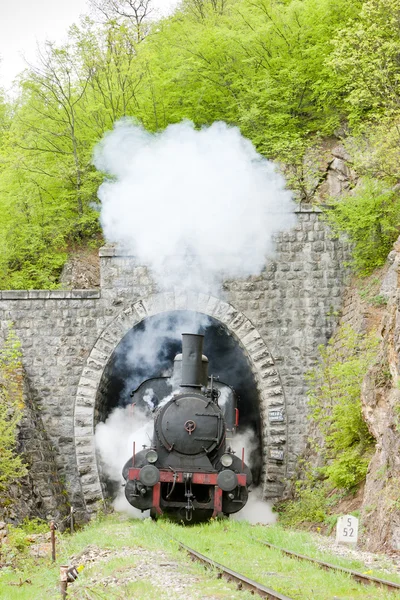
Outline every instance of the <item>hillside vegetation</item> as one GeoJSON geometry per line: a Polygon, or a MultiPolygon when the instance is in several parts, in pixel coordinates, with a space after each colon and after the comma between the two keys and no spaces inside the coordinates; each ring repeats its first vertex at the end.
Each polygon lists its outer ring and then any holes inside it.
{"type": "Polygon", "coordinates": [[[394,0],[184,0],[172,16],[159,21],[152,20],[151,3],[132,0],[92,0],[98,11],[71,28],[66,45],[43,44],[38,63],[28,67],[18,78],[18,96],[12,101],[0,95],[0,289],[50,288],[58,286],[58,277],[69,252],[78,246],[101,245],[96,191],[103,176],[92,165],[93,148],[119,118],[134,119],[152,132],[188,118],[200,127],[220,119],[239,127],[263,155],[284,165],[288,180],[299,200],[313,200],[306,184],[310,164],[303,158],[327,136],[339,136],[347,144],[356,171],[363,179],[353,195],[339,203],[335,202],[329,217],[334,227],[347,231],[356,244],[356,267],[366,273],[382,262],[398,232],[399,207],[397,184],[399,176],[398,148],[400,115],[399,56],[400,5],[394,0]]]}

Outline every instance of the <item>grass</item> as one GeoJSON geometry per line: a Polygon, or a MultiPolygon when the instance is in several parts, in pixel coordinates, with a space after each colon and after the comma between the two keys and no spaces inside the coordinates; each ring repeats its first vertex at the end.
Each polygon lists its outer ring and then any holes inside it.
{"type": "MultiPolygon", "coordinates": [[[[311,564],[291,559],[280,552],[262,546],[252,538],[260,539],[281,547],[344,567],[365,572],[365,566],[357,561],[349,561],[326,552],[320,552],[312,535],[306,532],[288,531],[279,526],[251,526],[244,522],[228,521],[215,521],[205,525],[188,528],[182,528],[166,521],[162,525],[164,530],[200,552],[227,566],[240,572],[257,581],[294,599],[330,600],[334,597],[339,599],[393,599],[393,593],[374,586],[366,587],[357,583],[346,574],[325,571],[311,564]]],[[[400,577],[381,572],[368,570],[369,575],[400,582],[400,577]]]]}
{"type": "MultiPolygon", "coordinates": [[[[341,557],[335,554],[320,550],[317,545],[315,535],[302,531],[291,531],[278,526],[268,528],[262,528],[258,532],[259,536],[253,535],[258,539],[268,542],[274,545],[282,547],[288,550],[327,562],[331,564],[365,573],[366,569],[365,564],[358,560],[341,557]]],[[[388,575],[388,573],[378,569],[371,571],[369,567],[368,574],[375,577],[390,580],[400,584],[400,575],[392,574],[388,575]]],[[[383,558],[382,562],[385,562],[383,558]]]]}
{"type": "MultiPolygon", "coordinates": [[[[0,569],[0,599],[5,600],[44,600],[61,597],[58,586],[59,565],[86,563],[76,582],[68,586],[68,599],[83,600],[108,599],[179,599],[235,599],[248,600],[254,597],[248,592],[240,592],[232,585],[209,575],[200,564],[191,562],[185,553],[178,550],[177,539],[219,562],[296,600],[340,600],[383,600],[396,597],[393,593],[372,586],[364,587],[343,574],[327,572],[307,563],[294,560],[259,544],[254,538],[339,565],[366,572],[365,566],[356,561],[349,561],[318,550],[314,537],[306,532],[288,531],[279,526],[252,526],[245,522],[218,520],[207,524],[184,527],[162,519],[157,525],[149,520],[140,521],[117,515],[111,515],[91,523],[73,536],[57,534],[57,564],[52,564],[49,558],[37,559],[21,554],[18,569],[0,569]],[[87,561],[91,549],[95,558],[94,562],[87,561]],[[16,584],[27,579],[32,583],[16,584]]],[[[377,572],[368,574],[400,582],[400,578],[377,572]]]]}
{"type": "Polygon", "coordinates": [[[207,599],[235,599],[250,600],[251,596],[248,592],[242,593],[223,580],[211,579],[202,566],[191,562],[187,555],[178,550],[177,544],[167,536],[164,531],[149,520],[142,521],[129,519],[120,515],[110,515],[100,520],[94,521],[73,536],[57,534],[57,559],[54,565],[49,558],[32,558],[26,550],[19,553],[18,566],[14,568],[4,568],[0,570],[0,599],[5,600],[44,600],[60,598],[59,583],[59,566],[65,564],[77,566],[86,560],[78,555],[86,550],[86,555],[92,548],[94,555],[100,548],[104,552],[93,562],[88,562],[76,581],[68,586],[68,599],[81,600],[107,599],[112,600],[133,598],[143,600],[158,599],[163,600],[189,598],[194,600],[207,599]],[[154,556],[160,565],[155,569],[153,563],[154,556]],[[173,581],[173,587],[168,586],[173,581]]]}

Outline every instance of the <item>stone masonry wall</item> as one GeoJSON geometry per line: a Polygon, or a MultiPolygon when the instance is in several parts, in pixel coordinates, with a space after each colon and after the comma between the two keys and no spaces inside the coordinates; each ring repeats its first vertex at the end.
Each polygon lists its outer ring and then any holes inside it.
{"type": "MultiPolygon", "coordinates": [[[[284,450],[284,465],[269,466],[265,473],[270,497],[279,497],[285,489],[285,478],[293,474],[296,457],[304,448],[307,415],[305,373],[317,360],[319,344],[326,343],[336,325],[346,274],[343,264],[348,259],[349,249],[347,244],[332,237],[316,211],[304,206],[297,211],[298,222],[294,229],[276,236],[277,251],[260,276],[226,282],[220,301],[199,294],[190,302],[190,294],[171,293],[172,302],[157,300],[155,287],[146,268],[132,257],[120,256],[113,247],[100,250],[101,276],[101,290],[43,291],[0,291],[0,320],[3,328],[11,320],[22,343],[24,365],[35,402],[40,410],[45,429],[55,449],[58,470],[65,478],[69,501],[83,516],[92,511],[102,497],[95,460],[93,437],[93,422],[96,411],[95,401],[102,374],[116,346],[128,328],[149,314],[171,309],[192,308],[221,319],[240,341],[256,371],[265,407],[286,407],[285,424],[268,423],[268,414],[264,411],[261,416],[265,421],[265,436],[271,447],[284,450]],[[144,299],[153,297],[150,303],[144,299]]],[[[264,451],[264,461],[272,457],[264,451]]]]}
{"type": "Polygon", "coordinates": [[[318,213],[304,209],[298,213],[298,223],[293,230],[279,235],[276,242],[277,251],[274,260],[268,262],[262,275],[247,281],[230,282],[226,286],[230,301],[250,318],[264,339],[273,357],[281,379],[286,398],[288,429],[288,477],[293,475],[297,458],[304,448],[307,432],[307,403],[305,375],[318,360],[318,345],[327,343],[336,325],[341,307],[346,278],[346,270],[343,265],[349,259],[349,245],[334,238],[324,223],[320,221],[318,213]]]}
{"type": "Polygon", "coordinates": [[[55,460],[53,447],[44,428],[40,413],[34,405],[28,385],[24,384],[24,407],[21,421],[18,427],[18,451],[22,456],[28,470],[28,474],[9,486],[7,492],[7,501],[0,512],[0,517],[8,522],[18,523],[27,518],[38,517],[42,519],[53,519],[60,523],[69,513],[64,487],[61,478],[64,474],[58,472],[55,460]]]}

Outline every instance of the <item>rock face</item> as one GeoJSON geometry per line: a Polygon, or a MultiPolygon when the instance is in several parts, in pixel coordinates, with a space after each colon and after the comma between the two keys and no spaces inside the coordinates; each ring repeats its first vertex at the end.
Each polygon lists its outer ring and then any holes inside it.
{"type": "Polygon", "coordinates": [[[287,167],[287,176],[297,181],[296,194],[300,202],[311,202],[315,204],[323,204],[330,199],[337,199],[343,194],[350,191],[357,185],[358,177],[352,166],[352,159],[345,148],[336,137],[323,139],[318,145],[311,148],[305,153],[301,170],[287,167]]]}
{"type": "Polygon", "coordinates": [[[80,249],[73,252],[69,257],[63,268],[59,282],[62,289],[92,289],[100,287],[100,265],[98,251],[89,249],[80,249]]]}
{"type": "Polygon", "coordinates": [[[327,168],[327,173],[325,187],[325,192],[327,196],[336,198],[345,192],[350,190],[357,180],[357,177],[353,169],[349,165],[350,157],[342,145],[336,145],[332,151],[332,159],[327,168]]]}
{"type": "Polygon", "coordinates": [[[363,413],[371,432],[376,440],[376,452],[369,465],[362,508],[362,519],[366,546],[372,551],[383,549],[400,550],[400,370],[400,293],[399,276],[400,254],[400,237],[389,257],[390,266],[382,284],[380,292],[388,301],[387,308],[381,325],[382,345],[377,365],[372,368],[364,379],[362,395],[363,413]]]}
{"type": "MultiPolygon", "coordinates": [[[[363,382],[361,399],[364,419],[376,441],[375,451],[369,466],[361,502],[361,530],[360,543],[367,551],[400,551],[400,283],[399,278],[400,256],[400,238],[394,246],[394,250],[389,254],[388,263],[383,270],[381,287],[376,287],[373,291],[375,302],[371,302],[360,294],[355,281],[350,285],[344,296],[340,325],[349,325],[358,333],[376,332],[382,339],[376,363],[366,375],[363,382]]],[[[312,430],[310,435],[315,436],[319,433],[312,430]]],[[[341,507],[337,507],[337,512],[341,512],[341,507]]],[[[373,278],[378,280],[376,273],[373,278]]]]}

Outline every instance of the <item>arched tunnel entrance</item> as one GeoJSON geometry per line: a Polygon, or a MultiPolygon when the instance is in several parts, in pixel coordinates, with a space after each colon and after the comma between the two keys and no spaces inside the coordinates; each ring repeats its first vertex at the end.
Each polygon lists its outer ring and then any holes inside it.
{"type": "Polygon", "coordinates": [[[246,458],[252,469],[255,485],[260,482],[262,466],[262,433],[260,413],[260,395],[252,369],[244,351],[236,339],[220,321],[213,317],[187,310],[174,310],[148,317],[130,329],[113,352],[104,370],[96,396],[94,420],[98,458],[104,493],[110,498],[116,495],[118,486],[117,464],[120,470],[132,453],[130,423],[136,422],[146,432],[147,438],[151,433],[152,413],[148,405],[131,407],[131,394],[143,381],[155,377],[168,377],[172,374],[173,362],[176,355],[181,352],[181,333],[204,333],[204,352],[209,361],[209,373],[233,388],[238,396],[239,420],[239,434],[251,438],[251,455],[246,458]],[[116,457],[117,446],[124,455],[116,457]],[[123,437],[131,439],[123,441],[123,437]]]}

